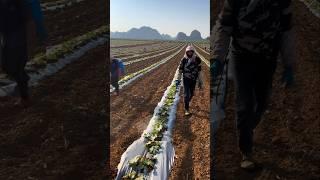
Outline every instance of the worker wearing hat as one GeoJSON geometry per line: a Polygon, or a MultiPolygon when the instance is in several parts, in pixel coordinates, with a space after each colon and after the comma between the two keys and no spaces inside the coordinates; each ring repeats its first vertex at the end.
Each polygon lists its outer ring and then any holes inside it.
{"type": "Polygon", "coordinates": [[[202,89],[202,82],[200,74],[201,70],[201,60],[198,56],[197,57],[193,46],[188,46],[185,51],[185,55],[182,59],[179,66],[179,78],[177,79],[180,79],[182,73],[182,77],[184,89],[184,101],[185,115],[187,116],[191,115],[189,107],[189,104],[192,99],[196,85],[197,81],[198,81],[199,88],[202,89]]]}

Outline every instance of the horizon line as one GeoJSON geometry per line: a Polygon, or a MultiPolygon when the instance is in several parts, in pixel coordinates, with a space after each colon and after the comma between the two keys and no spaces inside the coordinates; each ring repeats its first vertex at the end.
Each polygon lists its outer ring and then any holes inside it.
{"type": "MultiPolygon", "coordinates": [[[[129,30],[125,31],[112,31],[110,27],[110,33],[113,32],[113,33],[118,32],[126,32],[130,31],[130,30],[135,28],[136,29],[141,29],[143,27],[148,27],[155,30],[161,34],[162,35],[168,35],[172,37],[176,37],[178,33],[182,32],[183,33],[187,35],[191,35],[192,31],[196,30],[201,33],[201,36],[205,36],[204,35],[200,30],[196,29],[192,30],[189,34],[185,32],[181,31],[178,31],[174,36],[169,34],[163,33],[162,33],[157,29],[150,26],[144,25],[143,25],[139,27],[131,27],[129,30]]],[[[209,34],[208,36],[202,37],[205,38],[206,38],[210,36],[209,34]]]]}

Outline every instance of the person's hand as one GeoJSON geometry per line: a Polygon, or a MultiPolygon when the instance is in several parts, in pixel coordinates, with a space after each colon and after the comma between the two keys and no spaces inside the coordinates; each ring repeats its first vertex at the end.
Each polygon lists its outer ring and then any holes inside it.
{"type": "Polygon", "coordinates": [[[203,84],[202,83],[198,83],[198,86],[199,90],[203,90],[203,84]]]}
{"type": "Polygon", "coordinates": [[[293,68],[290,66],[286,67],[285,67],[282,74],[282,82],[286,88],[288,88],[292,87],[293,83],[294,83],[293,68]]]}
{"type": "Polygon", "coordinates": [[[210,70],[211,76],[214,80],[215,79],[223,72],[223,65],[221,61],[217,59],[213,59],[209,61],[212,62],[211,67],[210,65],[210,70]]]}
{"type": "Polygon", "coordinates": [[[175,80],[175,84],[177,88],[180,84],[182,82],[180,81],[182,80],[179,79],[175,80]]]}

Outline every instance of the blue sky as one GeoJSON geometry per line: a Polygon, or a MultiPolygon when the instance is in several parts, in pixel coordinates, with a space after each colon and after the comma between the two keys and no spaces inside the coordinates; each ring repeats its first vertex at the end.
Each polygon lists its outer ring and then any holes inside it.
{"type": "Polygon", "coordinates": [[[190,35],[191,31],[195,29],[199,30],[203,38],[207,37],[209,36],[210,20],[210,0],[110,0],[110,27],[112,32],[117,31],[124,32],[134,27],[138,28],[142,26],[149,26],[156,29],[161,33],[168,34],[172,36],[176,36],[178,32],[184,32],[188,35],[190,35]]]}

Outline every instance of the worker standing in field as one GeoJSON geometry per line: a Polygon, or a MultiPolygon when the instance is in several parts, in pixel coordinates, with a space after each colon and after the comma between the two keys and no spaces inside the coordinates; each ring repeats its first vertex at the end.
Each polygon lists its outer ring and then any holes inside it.
{"type": "Polygon", "coordinates": [[[0,37],[1,41],[0,48],[2,49],[1,64],[2,68],[9,76],[15,80],[17,84],[16,91],[20,94],[20,99],[17,104],[23,105],[27,105],[29,101],[29,97],[28,86],[29,77],[25,70],[25,66],[27,62],[28,58],[28,45],[34,42],[28,42],[28,26],[31,24],[35,25],[36,32],[41,42],[45,40],[46,36],[46,32],[43,23],[43,18],[41,10],[40,3],[38,0],[0,0],[0,37]]]}
{"type": "Polygon", "coordinates": [[[236,105],[237,123],[239,146],[242,156],[242,160],[240,166],[245,169],[251,169],[255,168],[255,163],[252,156],[254,130],[258,125],[267,106],[271,90],[273,77],[276,67],[278,54],[281,53],[282,60],[284,69],[282,79],[287,87],[293,84],[293,63],[295,58],[294,51],[294,44],[292,26],[292,19],[291,0],[225,0],[224,6],[220,14],[212,33],[212,42],[213,50],[211,62],[211,75],[213,79],[217,79],[222,74],[225,57],[230,53],[230,59],[233,65],[232,70],[234,75],[234,79],[236,94],[236,105]]]}
{"type": "Polygon", "coordinates": [[[115,89],[116,95],[119,95],[120,90],[119,89],[119,83],[120,77],[124,75],[125,72],[124,65],[121,59],[118,59],[111,56],[110,59],[110,74],[111,84],[115,89]]]}
{"type": "Polygon", "coordinates": [[[201,73],[201,60],[198,56],[197,57],[193,46],[188,46],[185,51],[185,55],[182,59],[179,66],[179,72],[178,83],[180,83],[181,75],[182,74],[183,75],[182,80],[183,78],[184,96],[184,101],[185,115],[187,116],[191,115],[189,105],[191,100],[194,95],[194,91],[196,86],[197,81],[198,81],[199,89],[202,89],[202,85],[203,87],[200,71],[201,73]]]}

